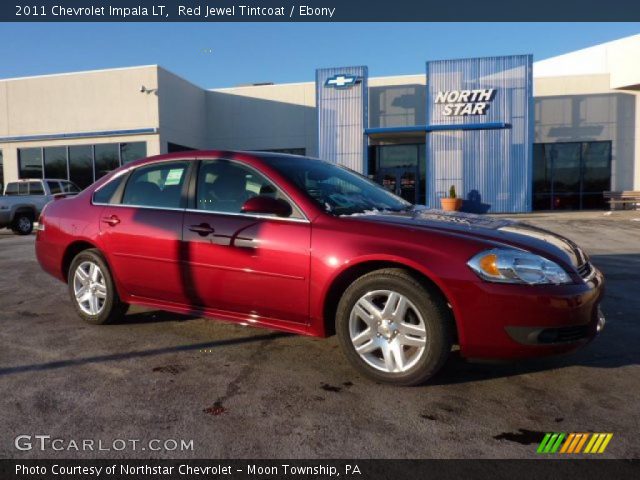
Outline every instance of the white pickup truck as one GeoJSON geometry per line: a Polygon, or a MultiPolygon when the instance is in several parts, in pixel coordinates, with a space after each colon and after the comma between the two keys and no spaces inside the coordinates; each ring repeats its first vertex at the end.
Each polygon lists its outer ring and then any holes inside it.
{"type": "Polygon", "coordinates": [[[16,234],[27,235],[32,232],[34,224],[43,208],[50,201],[79,193],[80,189],[70,181],[58,179],[26,179],[7,183],[4,191],[4,195],[0,196],[0,228],[10,227],[16,234]]]}

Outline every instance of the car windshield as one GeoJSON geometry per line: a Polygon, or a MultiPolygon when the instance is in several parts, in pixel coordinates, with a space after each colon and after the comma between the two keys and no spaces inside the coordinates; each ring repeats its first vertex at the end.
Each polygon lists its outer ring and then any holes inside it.
{"type": "Polygon", "coordinates": [[[377,210],[392,211],[403,211],[411,208],[412,204],[393,194],[367,178],[349,169],[324,161],[292,156],[293,157],[279,157],[272,161],[268,158],[264,158],[271,166],[297,186],[329,213],[336,215],[349,215],[377,210]]]}

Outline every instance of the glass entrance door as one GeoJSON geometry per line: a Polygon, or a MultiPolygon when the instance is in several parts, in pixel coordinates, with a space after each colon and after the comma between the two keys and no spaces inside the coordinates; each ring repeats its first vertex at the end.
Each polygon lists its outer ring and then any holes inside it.
{"type": "Polygon", "coordinates": [[[370,172],[375,180],[386,188],[414,204],[424,204],[425,200],[426,170],[425,149],[423,144],[397,144],[393,145],[379,145],[370,147],[370,172]]]}
{"type": "Polygon", "coordinates": [[[388,167],[378,169],[375,180],[385,188],[406,200],[412,203],[417,203],[420,193],[420,186],[418,169],[416,165],[413,167],[388,167]]]}
{"type": "Polygon", "coordinates": [[[611,189],[611,141],[601,142],[581,142],[538,144],[534,145],[533,191],[534,191],[533,206],[534,210],[562,210],[597,209],[604,208],[605,204],[602,192],[611,189]]]}

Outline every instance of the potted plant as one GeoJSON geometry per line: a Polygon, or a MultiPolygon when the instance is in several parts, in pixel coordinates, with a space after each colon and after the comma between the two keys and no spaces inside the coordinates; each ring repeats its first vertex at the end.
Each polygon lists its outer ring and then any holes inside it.
{"type": "Polygon", "coordinates": [[[456,190],[454,185],[451,185],[449,192],[449,197],[444,197],[440,198],[442,210],[447,211],[457,211],[461,209],[462,205],[462,198],[458,198],[456,194],[456,190]]]}

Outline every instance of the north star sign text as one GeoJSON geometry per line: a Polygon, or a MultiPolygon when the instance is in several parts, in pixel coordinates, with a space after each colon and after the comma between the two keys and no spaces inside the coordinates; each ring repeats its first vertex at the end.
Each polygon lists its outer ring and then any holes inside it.
{"type": "Polygon", "coordinates": [[[477,89],[473,90],[461,90],[441,91],[437,92],[434,104],[443,104],[442,115],[447,116],[485,115],[495,95],[495,89],[477,89]]]}

